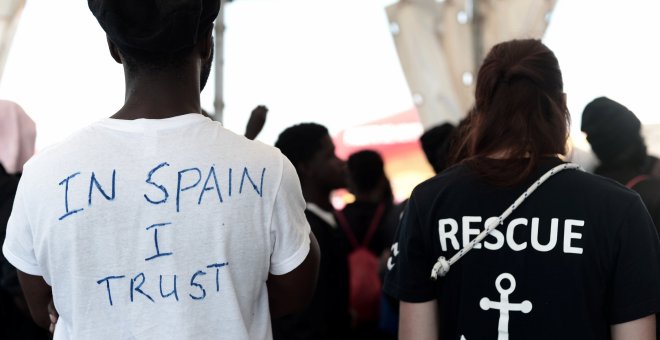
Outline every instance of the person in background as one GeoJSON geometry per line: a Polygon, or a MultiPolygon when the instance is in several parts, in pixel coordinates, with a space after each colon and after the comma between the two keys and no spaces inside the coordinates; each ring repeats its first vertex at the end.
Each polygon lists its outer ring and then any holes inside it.
{"type": "Polygon", "coordinates": [[[35,151],[36,129],[34,122],[17,103],[7,100],[0,100],[0,164],[2,164],[6,172],[10,174],[18,174],[22,173],[24,164],[33,156],[35,151]]]}
{"type": "Polygon", "coordinates": [[[355,197],[355,201],[346,205],[342,211],[338,212],[340,226],[345,234],[350,251],[349,258],[350,280],[351,284],[350,295],[350,305],[353,322],[352,338],[357,339],[384,338],[378,328],[379,314],[381,299],[382,275],[392,242],[396,226],[387,223],[386,218],[393,207],[393,196],[389,180],[384,172],[384,163],[380,154],[371,150],[362,150],[350,155],[347,162],[348,168],[348,189],[355,197]]]}
{"type": "MultiPolygon", "coordinates": [[[[454,148],[456,142],[459,138],[460,130],[468,123],[468,118],[461,120],[459,127],[449,123],[444,123],[433,127],[423,133],[420,137],[419,141],[427,161],[433,169],[436,175],[454,164],[458,162],[458,155],[455,155],[454,148]]],[[[400,220],[408,200],[407,199],[394,206],[387,218],[388,224],[392,224],[396,227],[400,220]]]]}
{"type": "Polygon", "coordinates": [[[456,132],[456,127],[450,123],[443,123],[443,124],[435,126],[424,132],[420,138],[420,142],[426,158],[436,174],[440,173],[449,166],[449,156],[453,137],[456,132]]]}
{"type": "Polygon", "coordinates": [[[77,132],[59,144],[41,151],[25,165],[8,225],[2,254],[20,271],[18,275],[34,320],[45,329],[50,326],[49,305],[60,312],[53,329],[55,339],[203,339],[222,338],[247,340],[272,338],[271,319],[303,310],[314,293],[320,252],[304,215],[305,203],[295,169],[279,150],[233,133],[202,114],[199,96],[207,81],[213,58],[213,23],[220,10],[220,0],[88,0],[89,8],[105,32],[110,56],[123,67],[126,83],[125,103],[116,113],[77,132]]]}
{"type": "Polygon", "coordinates": [[[262,105],[259,105],[253,109],[246,125],[244,136],[251,140],[257,139],[256,138],[262,130],[265,124],[268,112],[269,111],[267,107],[262,105]]]}
{"type": "Polygon", "coordinates": [[[559,64],[553,52],[539,40],[525,39],[496,44],[487,55],[478,73],[475,93],[476,105],[459,146],[465,160],[414,189],[404,214],[390,268],[385,281],[384,291],[400,300],[399,338],[403,340],[516,338],[521,339],[629,339],[646,340],[655,339],[655,313],[660,311],[660,242],[652,221],[638,195],[609,180],[577,170],[577,165],[564,163],[559,156],[565,153],[570,120],[559,64]]]}
{"type": "MultiPolygon", "coordinates": [[[[454,151],[454,147],[458,142],[460,133],[467,125],[469,121],[469,112],[468,116],[462,120],[457,127],[450,123],[445,123],[433,127],[423,133],[419,140],[425,156],[428,162],[432,167],[436,175],[458,162],[460,156],[454,151]]],[[[399,306],[398,301],[386,295],[381,299],[380,329],[387,334],[393,337],[398,332],[399,310],[399,306]]],[[[395,204],[386,217],[387,229],[395,230],[393,240],[398,239],[398,228],[404,211],[408,202],[408,198],[397,204],[395,204]]],[[[387,260],[384,272],[392,265],[391,252],[398,252],[396,245],[396,241],[394,241],[387,254],[387,260]]]]}
{"type": "MultiPolygon", "coordinates": [[[[265,124],[268,112],[268,108],[263,105],[259,105],[252,110],[247,122],[244,134],[245,137],[251,140],[255,140],[262,130],[265,124]]],[[[202,110],[202,114],[210,118],[212,117],[212,114],[203,109],[202,110]]]]}
{"type": "Polygon", "coordinates": [[[581,129],[587,134],[587,139],[600,162],[594,172],[599,175],[610,178],[639,193],[654,221],[656,227],[660,227],[660,162],[657,157],[648,155],[645,141],[641,133],[641,123],[634,113],[621,104],[606,97],[599,97],[590,102],[583,111],[581,129]]]}
{"type": "Polygon", "coordinates": [[[304,198],[307,203],[306,217],[318,241],[321,251],[321,263],[316,291],[310,305],[304,312],[273,321],[274,338],[284,340],[305,340],[344,339],[348,336],[350,321],[348,304],[349,296],[348,265],[347,261],[348,251],[344,236],[338,225],[330,199],[331,191],[346,187],[345,163],[336,156],[333,142],[324,126],[314,123],[302,123],[285,129],[279,136],[275,144],[294,166],[299,176],[304,198]]]}
{"type": "Polygon", "coordinates": [[[348,177],[348,189],[355,197],[355,201],[346,205],[341,212],[346,218],[356,239],[360,244],[364,241],[371,223],[377,212],[382,211],[374,232],[368,245],[369,250],[379,257],[391,244],[395,230],[386,228],[382,216],[387,215],[393,205],[393,195],[389,180],[385,174],[384,161],[378,152],[370,150],[363,150],[350,155],[347,161],[348,177]]]}
{"type": "MultiPolygon", "coordinates": [[[[11,101],[5,100],[0,100],[0,240],[4,241],[7,225],[23,166],[34,153],[34,149],[36,134],[35,124],[19,105],[11,101]]],[[[30,316],[26,301],[18,281],[16,268],[0,253],[0,339],[48,339],[49,335],[47,331],[37,326],[30,316]]]]}

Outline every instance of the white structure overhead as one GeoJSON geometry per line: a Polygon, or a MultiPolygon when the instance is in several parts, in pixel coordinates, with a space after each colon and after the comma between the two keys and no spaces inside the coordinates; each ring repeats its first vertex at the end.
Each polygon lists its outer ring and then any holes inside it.
{"type": "Polygon", "coordinates": [[[18,22],[22,10],[25,4],[25,0],[2,0],[0,3],[0,79],[1,79],[4,68],[11,44],[18,22]]]}
{"type": "Polygon", "coordinates": [[[541,38],[548,25],[556,0],[535,1],[521,0],[402,0],[386,9],[398,54],[422,122],[426,128],[448,121],[456,123],[463,117],[473,104],[474,85],[478,68],[486,52],[494,45],[500,42],[516,38],[541,38]]]}

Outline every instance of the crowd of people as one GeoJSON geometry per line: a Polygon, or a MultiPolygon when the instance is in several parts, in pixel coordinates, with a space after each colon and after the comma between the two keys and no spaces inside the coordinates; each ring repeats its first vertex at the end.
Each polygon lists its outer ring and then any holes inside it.
{"type": "Polygon", "coordinates": [[[628,108],[606,97],[597,98],[584,108],[581,127],[600,162],[593,175],[566,159],[570,120],[559,64],[553,52],[538,39],[503,41],[490,50],[477,75],[474,107],[457,126],[448,123],[426,130],[419,142],[436,175],[417,186],[407,201],[395,202],[382,154],[366,149],[351,154],[346,161],[338,158],[328,129],[319,123],[300,123],[282,131],[273,147],[254,140],[265,124],[268,108],[256,106],[242,136],[211,120],[201,108],[199,93],[204,88],[213,58],[213,23],[220,9],[220,0],[168,1],[88,0],[89,8],[107,34],[110,56],[125,69],[126,103],[111,116],[34,155],[35,125],[16,103],[0,100],[0,224],[4,248],[0,259],[1,339],[268,339],[285,340],[350,339],[656,339],[656,313],[660,312],[660,243],[656,227],[660,219],[660,160],[648,154],[639,121],[628,108]],[[347,189],[355,199],[337,211],[330,200],[336,189],[347,189]]]}

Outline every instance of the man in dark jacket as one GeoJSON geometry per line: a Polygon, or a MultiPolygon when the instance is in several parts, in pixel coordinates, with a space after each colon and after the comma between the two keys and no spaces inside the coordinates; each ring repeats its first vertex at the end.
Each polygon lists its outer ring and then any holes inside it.
{"type": "Polygon", "coordinates": [[[657,228],[660,224],[660,161],[656,157],[648,155],[645,141],[641,133],[641,123],[634,113],[624,106],[617,102],[605,97],[599,97],[591,102],[585,107],[582,118],[582,130],[587,134],[587,138],[594,152],[600,161],[600,165],[594,170],[596,174],[613,179],[639,193],[647,208],[657,228]]]}

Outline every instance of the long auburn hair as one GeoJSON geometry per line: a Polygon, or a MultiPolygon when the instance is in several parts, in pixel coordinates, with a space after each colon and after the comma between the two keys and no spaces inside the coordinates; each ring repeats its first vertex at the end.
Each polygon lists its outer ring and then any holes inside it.
{"type": "Polygon", "coordinates": [[[505,186],[517,184],[523,181],[534,171],[542,157],[565,154],[570,122],[570,117],[566,104],[561,71],[557,60],[553,52],[539,40],[528,39],[507,41],[494,46],[486,57],[478,73],[475,96],[475,105],[460,128],[454,151],[454,162],[461,161],[467,163],[479,176],[496,185],[505,186]],[[504,158],[513,162],[493,162],[489,157],[497,153],[504,154],[504,158]]]}

